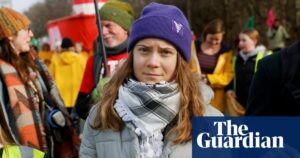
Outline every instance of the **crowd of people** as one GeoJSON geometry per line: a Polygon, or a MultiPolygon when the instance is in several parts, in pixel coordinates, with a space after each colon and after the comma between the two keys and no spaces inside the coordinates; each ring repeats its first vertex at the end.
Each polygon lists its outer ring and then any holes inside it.
{"type": "Polygon", "coordinates": [[[300,116],[300,43],[297,42],[287,48],[284,41],[289,35],[278,19],[274,21],[274,26],[267,31],[268,45],[263,45],[259,31],[254,28],[248,28],[239,32],[236,49],[232,49],[223,39],[225,29],[222,20],[216,19],[207,24],[199,38],[194,38],[187,19],[179,8],[172,5],[150,3],[144,7],[140,17],[134,20],[134,11],[129,3],[111,0],[105,3],[99,11],[101,16],[102,34],[107,55],[108,75],[103,75],[100,52],[89,53],[85,52],[80,42],[75,43],[68,37],[64,37],[60,46],[55,52],[51,50],[49,44],[45,43],[40,52],[35,52],[30,43],[32,34],[29,18],[10,8],[0,8],[0,113],[1,117],[0,140],[0,157],[28,157],[71,158],[124,157],[163,158],[192,157],[192,116],[300,116]],[[80,128],[80,119],[85,120],[84,129],[80,128]]]}

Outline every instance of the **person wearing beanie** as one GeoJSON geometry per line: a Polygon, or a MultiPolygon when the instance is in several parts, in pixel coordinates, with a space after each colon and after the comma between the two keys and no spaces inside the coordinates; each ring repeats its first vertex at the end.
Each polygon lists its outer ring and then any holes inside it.
{"type": "Polygon", "coordinates": [[[117,157],[169,158],[183,157],[188,158],[192,158],[192,146],[191,142],[192,130],[191,120],[192,116],[222,116],[222,113],[218,111],[209,104],[213,96],[212,90],[206,85],[196,78],[189,68],[188,63],[191,57],[191,48],[192,36],[188,21],[182,12],[175,6],[156,3],[150,3],[142,10],[142,16],[133,23],[128,42],[128,47],[129,55],[104,87],[101,99],[92,109],[85,123],[80,150],[80,157],[84,158],[117,157]]]}
{"type": "MultiPolygon", "coordinates": [[[[134,12],[132,6],[128,3],[120,1],[114,0],[110,0],[105,3],[99,11],[101,18],[102,32],[107,58],[106,57],[108,68],[108,78],[113,74],[122,59],[124,59],[128,54],[127,49],[128,37],[130,30],[131,25],[134,20],[134,12]]],[[[77,98],[76,105],[76,110],[79,116],[84,119],[86,118],[89,112],[90,108],[96,101],[92,98],[97,98],[100,94],[96,88],[98,84],[103,81],[99,82],[101,74],[100,69],[96,69],[101,66],[99,66],[101,58],[101,52],[94,52],[94,56],[92,56],[88,59],[85,70],[83,79],[81,85],[80,91],[77,98]]],[[[97,43],[93,46],[97,47],[97,43]]],[[[106,78],[105,81],[109,81],[106,78]]]]}
{"type": "MultiPolygon", "coordinates": [[[[61,100],[55,84],[51,78],[46,67],[36,56],[32,49],[30,44],[33,34],[29,27],[30,22],[27,17],[12,9],[4,7],[0,9],[0,97],[1,125],[6,131],[4,133],[10,137],[8,144],[14,144],[20,146],[28,146],[45,152],[50,158],[55,157],[73,157],[76,143],[74,142],[70,143],[71,139],[67,138],[56,137],[63,133],[71,138],[75,136],[71,130],[73,127],[71,126],[67,111],[64,107],[63,101],[61,100]],[[60,128],[60,132],[49,124],[51,119],[56,128],[60,128]],[[56,109],[56,113],[52,115],[48,115],[52,109],[56,109]],[[52,134],[55,129],[56,135],[52,134]],[[61,154],[64,149],[64,155],[61,154]],[[66,143],[70,144],[69,146],[66,143]]],[[[9,148],[13,150],[18,148],[13,147],[9,148]]]]}

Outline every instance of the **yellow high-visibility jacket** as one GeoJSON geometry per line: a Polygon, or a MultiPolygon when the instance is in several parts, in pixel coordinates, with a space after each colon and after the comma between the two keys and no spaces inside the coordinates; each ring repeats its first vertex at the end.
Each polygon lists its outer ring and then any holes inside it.
{"type": "Polygon", "coordinates": [[[13,145],[9,145],[2,148],[0,148],[0,154],[1,152],[0,158],[44,158],[45,154],[43,152],[36,149],[24,146],[13,145]]]}

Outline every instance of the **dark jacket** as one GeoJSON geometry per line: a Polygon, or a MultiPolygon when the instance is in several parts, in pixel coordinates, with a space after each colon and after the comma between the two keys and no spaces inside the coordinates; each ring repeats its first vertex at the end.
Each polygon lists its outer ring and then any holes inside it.
{"type": "Polygon", "coordinates": [[[247,61],[244,61],[240,55],[238,55],[237,58],[235,66],[235,71],[236,88],[237,101],[242,105],[246,107],[246,104],[248,96],[249,89],[254,73],[255,68],[256,58],[257,55],[250,57],[249,58],[247,61]]]}
{"type": "Polygon", "coordinates": [[[281,116],[296,115],[300,115],[300,110],[299,99],[298,101],[293,97],[292,92],[288,85],[294,85],[296,89],[300,89],[300,43],[296,41],[296,43],[287,48],[282,50],[278,53],[275,53],[265,58],[260,61],[258,69],[251,84],[247,107],[246,115],[251,116],[260,115],[269,116],[281,116]]]}

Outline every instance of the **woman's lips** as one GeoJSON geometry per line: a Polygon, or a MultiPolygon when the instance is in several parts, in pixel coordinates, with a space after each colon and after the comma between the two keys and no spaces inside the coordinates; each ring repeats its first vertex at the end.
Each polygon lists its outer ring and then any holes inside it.
{"type": "Polygon", "coordinates": [[[151,73],[144,73],[144,75],[151,76],[163,76],[161,74],[151,73]]]}

